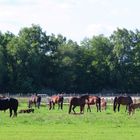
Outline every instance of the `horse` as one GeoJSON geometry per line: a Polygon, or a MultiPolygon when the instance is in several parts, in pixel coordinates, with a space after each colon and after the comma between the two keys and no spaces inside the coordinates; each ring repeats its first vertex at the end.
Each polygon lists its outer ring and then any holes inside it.
{"type": "Polygon", "coordinates": [[[54,109],[55,109],[55,104],[58,104],[58,109],[64,110],[63,109],[63,105],[64,97],[61,95],[53,95],[50,100],[49,103],[49,110],[54,109]]]}
{"type": "Polygon", "coordinates": [[[14,115],[12,116],[17,116],[18,102],[18,100],[14,98],[2,98],[4,99],[0,99],[0,110],[4,110],[4,111],[8,109],[9,109],[10,113],[10,118],[12,115],[12,111],[14,111],[14,115]]]}
{"type": "Polygon", "coordinates": [[[30,112],[34,113],[34,109],[28,108],[30,109],[23,109],[18,112],[20,113],[32,113],[30,112]]]}
{"type": "Polygon", "coordinates": [[[89,100],[89,95],[84,95],[80,97],[72,97],[70,103],[69,108],[69,112],[68,112],[70,115],[72,109],[75,115],[76,114],[75,110],[74,110],[76,106],[80,106],[80,114],[83,114],[84,113],[84,109],[86,102],[86,100],[89,100]]]}
{"type": "Polygon", "coordinates": [[[126,105],[126,111],[128,106],[129,110],[130,110],[130,104],[134,103],[133,102],[132,98],[129,96],[119,96],[114,98],[113,108],[114,112],[116,112],[116,108],[118,104],[118,113],[120,109],[120,105],[126,105]]]}
{"type": "Polygon", "coordinates": [[[40,108],[41,102],[41,96],[37,95],[37,100],[36,104],[38,109],[40,108]]]}
{"type": "Polygon", "coordinates": [[[88,105],[87,110],[88,112],[88,109],[91,113],[91,110],[90,105],[92,105],[96,104],[97,112],[100,111],[101,113],[101,98],[97,96],[89,96],[89,101],[87,103],[87,107],[88,105]]]}
{"type": "Polygon", "coordinates": [[[130,103],[129,114],[130,116],[131,112],[133,115],[135,113],[135,109],[140,108],[140,103],[132,103],[131,105],[130,103]]]}
{"type": "Polygon", "coordinates": [[[0,95],[0,99],[6,98],[6,96],[0,95]]]}
{"type": "MultiPolygon", "coordinates": [[[[0,99],[9,98],[3,95],[0,95],[0,99]]],[[[4,112],[6,111],[5,109],[4,112]]]]}
{"type": "Polygon", "coordinates": [[[29,100],[28,103],[28,108],[32,108],[33,105],[33,103],[36,108],[37,106],[39,110],[40,107],[41,99],[41,96],[37,95],[32,95],[29,100]]]}
{"type": "Polygon", "coordinates": [[[107,102],[106,101],[103,97],[101,100],[101,108],[102,110],[106,110],[107,106],[107,102]]]}

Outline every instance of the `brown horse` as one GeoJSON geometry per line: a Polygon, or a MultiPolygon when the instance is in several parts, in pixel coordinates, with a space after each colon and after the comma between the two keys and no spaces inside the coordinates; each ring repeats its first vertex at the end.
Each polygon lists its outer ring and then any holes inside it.
{"type": "Polygon", "coordinates": [[[52,96],[49,102],[49,110],[54,109],[55,109],[55,104],[58,104],[58,109],[62,109],[61,110],[63,109],[63,105],[64,97],[61,95],[55,95],[53,96],[52,96]]]}
{"type": "Polygon", "coordinates": [[[28,103],[28,108],[32,108],[33,104],[35,105],[33,106],[40,108],[41,98],[41,96],[37,95],[32,95],[29,100],[28,103]]]}
{"type": "Polygon", "coordinates": [[[89,96],[89,101],[87,103],[88,106],[87,111],[89,110],[91,112],[90,104],[91,105],[97,104],[96,105],[97,109],[97,113],[99,110],[101,113],[101,98],[97,96],[89,96]]]}
{"type": "Polygon", "coordinates": [[[120,103],[122,105],[126,105],[126,111],[128,106],[129,110],[130,110],[130,104],[134,103],[133,102],[132,98],[129,96],[117,96],[119,97],[115,97],[114,100],[113,108],[114,112],[116,112],[116,108],[118,104],[118,113],[120,109],[120,103]]]}
{"type": "Polygon", "coordinates": [[[129,112],[129,116],[132,112],[133,115],[135,113],[135,109],[140,108],[140,103],[138,103],[132,104],[134,103],[130,104],[129,112]]]}
{"type": "Polygon", "coordinates": [[[69,109],[69,115],[71,112],[71,108],[73,110],[74,114],[76,114],[75,110],[74,110],[76,106],[80,106],[80,114],[84,113],[84,107],[86,103],[86,100],[89,100],[89,95],[84,95],[80,97],[72,97],[70,102],[69,109]]]}

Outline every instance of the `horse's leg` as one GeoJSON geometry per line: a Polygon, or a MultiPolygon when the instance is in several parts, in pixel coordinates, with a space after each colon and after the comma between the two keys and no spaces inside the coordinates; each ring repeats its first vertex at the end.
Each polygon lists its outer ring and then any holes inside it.
{"type": "Polygon", "coordinates": [[[133,109],[133,115],[135,113],[135,109],[133,109]]]}
{"type": "Polygon", "coordinates": [[[71,112],[72,105],[70,103],[69,108],[69,113],[68,111],[69,115],[71,112]]]}
{"type": "Polygon", "coordinates": [[[80,108],[81,114],[84,114],[84,109],[85,105],[82,105],[80,108]]]}
{"type": "Polygon", "coordinates": [[[82,104],[80,107],[80,114],[83,114],[84,113],[84,109],[82,108],[84,108],[82,104]]]}
{"type": "Polygon", "coordinates": [[[55,109],[55,103],[53,101],[53,109],[55,109]]]}
{"type": "Polygon", "coordinates": [[[127,112],[128,105],[126,105],[126,108],[125,112],[127,112]]]}
{"type": "Polygon", "coordinates": [[[72,109],[74,113],[75,115],[76,113],[74,109],[77,107],[75,106],[73,106],[72,109]]]}
{"type": "Polygon", "coordinates": [[[118,104],[118,113],[120,110],[120,104],[118,104]]]}
{"type": "Polygon", "coordinates": [[[50,100],[49,105],[49,110],[53,109],[52,108],[52,102],[50,100]]]}
{"type": "Polygon", "coordinates": [[[61,110],[63,110],[63,102],[61,102],[61,110]]]}
{"type": "Polygon", "coordinates": [[[99,101],[98,105],[98,109],[101,113],[101,106],[99,101]]]}
{"type": "Polygon", "coordinates": [[[91,111],[90,104],[87,104],[88,108],[87,106],[87,113],[89,109],[90,113],[91,111]]]}
{"type": "Polygon", "coordinates": [[[37,102],[34,102],[35,106],[36,109],[37,106],[37,102]]]}
{"type": "Polygon", "coordinates": [[[107,101],[105,104],[105,110],[107,110],[107,101]]]}
{"type": "Polygon", "coordinates": [[[98,103],[96,103],[97,113],[99,108],[98,106],[98,103]]]}
{"type": "Polygon", "coordinates": [[[12,115],[12,109],[10,107],[9,111],[10,113],[10,118],[12,115]]]}
{"type": "Polygon", "coordinates": [[[38,110],[40,107],[40,102],[38,102],[38,110]]]}
{"type": "Polygon", "coordinates": [[[30,100],[28,103],[28,108],[30,108],[30,100]]]}
{"type": "Polygon", "coordinates": [[[99,109],[100,113],[101,111],[101,98],[98,103],[99,109]]]}
{"type": "Polygon", "coordinates": [[[113,108],[114,112],[116,112],[116,109],[117,105],[118,104],[114,103],[113,108]]]}
{"type": "Polygon", "coordinates": [[[89,109],[89,105],[87,103],[87,113],[89,109]]]}
{"type": "Polygon", "coordinates": [[[129,107],[129,112],[128,110],[129,115],[133,115],[134,111],[132,107],[129,107]]]}
{"type": "Polygon", "coordinates": [[[14,109],[14,116],[17,116],[17,109],[14,109]]]}
{"type": "Polygon", "coordinates": [[[60,103],[58,103],[58,111],[60,108],[60,103]]]}
{"type": "Polygon", "coordinates": [[[37,108],[39,109],[39,102],[35,103],[37,104],[37,108]]]}

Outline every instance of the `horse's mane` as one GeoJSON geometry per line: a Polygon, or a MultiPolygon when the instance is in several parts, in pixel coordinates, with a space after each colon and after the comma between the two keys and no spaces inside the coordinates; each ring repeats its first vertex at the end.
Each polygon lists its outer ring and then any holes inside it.
{"type": "Polygon", "coordinates": [[[83,95],[79,98],[89,98],[89,95],[83,95]]]}

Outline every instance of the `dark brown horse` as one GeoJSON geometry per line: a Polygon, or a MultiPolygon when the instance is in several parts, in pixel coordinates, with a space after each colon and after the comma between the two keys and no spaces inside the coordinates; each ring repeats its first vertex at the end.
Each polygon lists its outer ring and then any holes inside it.
{"type": "Polygon", "coordinates": [[[101,113],[101,98],[97,96],[89,96],[89,101],[87,103],[88,106],[87,111],[89,110],[91,112],[90,104],[91,105],[92,105],[96,104],[97,112],[100,111],[101,113]]]}
{"type": "Polygon", "coordinates": [[[63,109],[63,105],[64,97],[61,95],[55,95],[53,96],[52,96],[49,102],[49,110],[54,109],[55,109],[55,104],[58,104],[58,109],[62,109],[61,110],[63,109]]]}
{"type": "Polygon", "coordinates": [[[72,97],[70,102],[69,109],[69,113],[70,115],[72,109],[75,115],[76,113],[74,109],[77,107],[75,106],[80,106],[80,114],[84,113],[84,107],[86,103],[86,99],[88,102],[89,98],[89,95],[84,95],[80,97],[72,97]]]}
{"type": "Polygon", "coordinates": [[[12,115],[12,111],[14,111],[14,116],[17,116],[18,102],[18,100],[14,98],[3,98],[1,99],[0,100],[0,110],[4,110],[4,111],[8,109],[9,109],[10,113],[10,118],[12,115]]]}
{"type": "Polygon", "coordinates": [[[41,98],[41,96],[37,95],[32,95],[29,100],[28,103],[28,107],[31,108],[32,108],[33,104],[35,105],[33,106],[40,108],[41,98]]]}
{"type": "Polygon", "coordinates": [[[126,105],[126,111],[128,106],[128,110],[130,110],[130,104],[134,103],[133,102],[132,98],[129,96],[117,96],[119,97],[115,97],[114,100],[113,108],[114,112],[116,112],[117,104],[118,106],[118,113],[120,109],[120,105],[126,105]]]}

